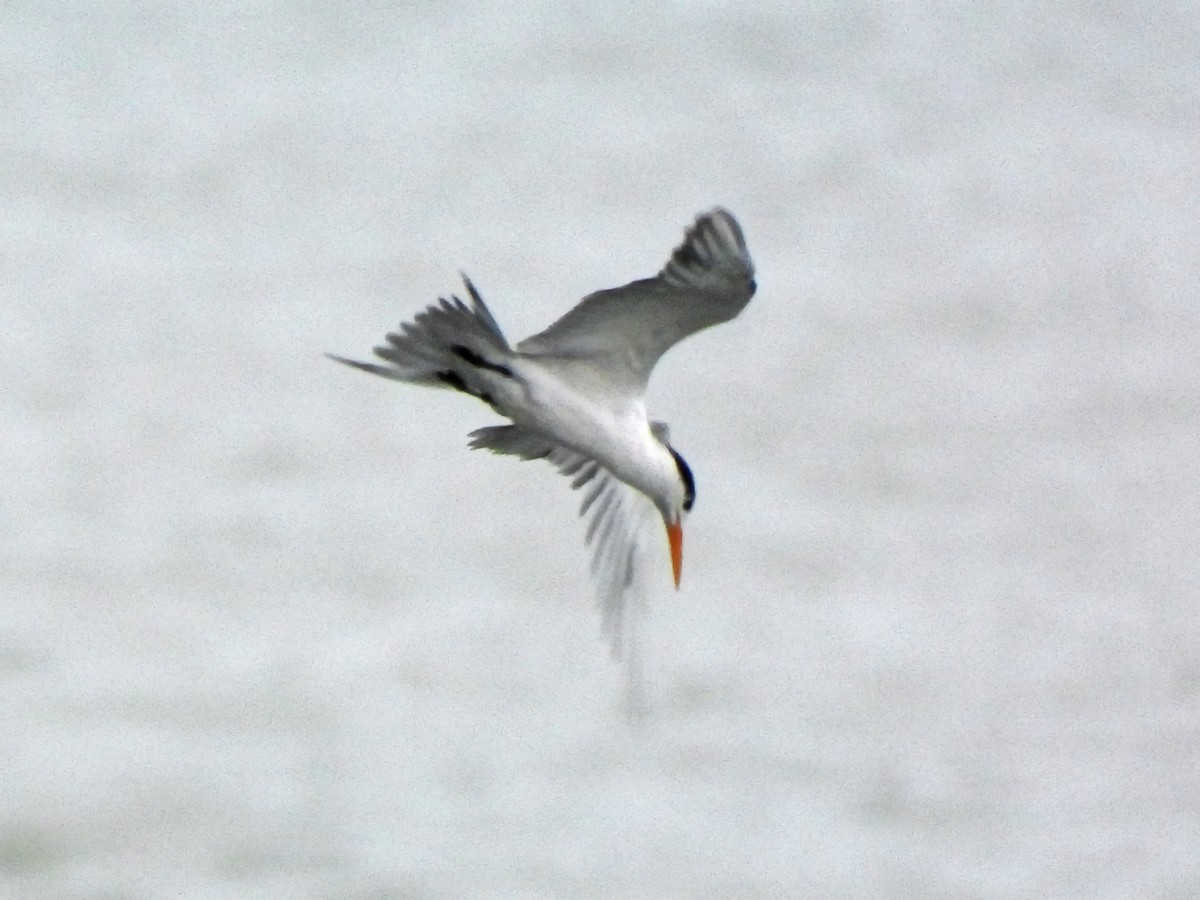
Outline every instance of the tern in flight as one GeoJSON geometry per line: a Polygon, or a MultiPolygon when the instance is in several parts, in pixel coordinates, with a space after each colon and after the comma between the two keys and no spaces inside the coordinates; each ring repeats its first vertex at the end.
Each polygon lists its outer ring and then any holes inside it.
{"type": "Polygon", "coordinates": [[[645,395],[650,374],[662,355],[685,337],[738,316],[756,291],[753,267],[740,226],[732,214],[720,207],[698,217],[658,275],[590,294],[547,329],[511,347],[471,280],[462,275],[469,303],[453,296],[425,309],[373,350],[382,363],[361,362],[331,355],[331,359],[382,377],[408,383],[453,389],[478,398],[511,422],[472,431],[470,447],[530,460],[546,459],[571,480],[572,489],[585,489],[579,515],[588,517],[587,532],[604,632],[616,657],[621,653],[628,594],[635,582],[643,528],[657,513],[666,529],[674,582],[678,589],[682,567],[683,519],[695,502],[695,481],[686,461],[670,444],[667,424],[647,418],[645,395]]]}

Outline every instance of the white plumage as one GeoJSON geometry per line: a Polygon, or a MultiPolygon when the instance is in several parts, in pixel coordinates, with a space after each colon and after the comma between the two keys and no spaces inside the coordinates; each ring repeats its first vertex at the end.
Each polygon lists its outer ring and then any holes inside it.
{"type": "Polygon", "coordinates": [[[526,459],[547,459],[583,493],[580,514],[588,517],[587,533],[603,629],[615,656],[629,640],[626,625],[645,525],[657,510],[667,530],[676,586],[679,582],[682,547],[682,519],[694,502],[694,483],[689,467],[671,446],[666,425],[648,419],[644,398],[649,376],[662,354],[688,335],[736,317],[755,293],[754,269],[737,219],[725,210],[715,209],[698,217],[659,274],[590,295],[548,328],[511,348],[474,285],[464,276],[469,303],[454,297],[427,308],[373,351],[385,364],[368,363],[332,356],[337,361],[394,380],[455,389],[478,397],[513,423],[477,429],[469,446],[526,459]]]}

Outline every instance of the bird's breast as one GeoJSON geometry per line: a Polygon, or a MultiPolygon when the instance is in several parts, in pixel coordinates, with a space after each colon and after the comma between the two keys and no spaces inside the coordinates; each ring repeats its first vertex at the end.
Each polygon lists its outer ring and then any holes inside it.
{"type": "Polygon", "coordinates": [[[557,372],[531,367],[521,373],[526,385],[525,402],[509,414],[517,423],[536,429],[561,444],[594,459],[622,480],[640,488],[648,480],[645,470],[651,465],[649,444],[655,442],[650,432],[646,408],[641,398],[619,397],[576,379],[565,379],[557,372]]]}

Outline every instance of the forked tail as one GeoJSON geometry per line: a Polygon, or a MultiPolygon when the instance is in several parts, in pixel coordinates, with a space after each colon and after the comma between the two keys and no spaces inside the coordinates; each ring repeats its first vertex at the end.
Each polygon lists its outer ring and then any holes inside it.
{"type": "Polygon", "coordinates": [[[492,398],[488,388],[489,382],[497,377],[512,378],[513,374],[507,364],[513,356],[513,352],[488,308],[469,278],[463,275],[463,281],[471,301],[469,305],[455,295],[430,306],[386,337],[387,344],[375,347],[373,351],[386,365],[353,360],[330,354],[329,358],[355,368],[390,379],[415,384],[449,387],[476,396],[491,404],[492,398]]]}

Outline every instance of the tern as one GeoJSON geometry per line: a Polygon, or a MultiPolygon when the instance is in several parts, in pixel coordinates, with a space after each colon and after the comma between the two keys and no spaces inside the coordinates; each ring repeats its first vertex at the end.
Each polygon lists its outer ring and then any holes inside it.
{"type": "Polygon", "coordinates": [[[666,530],[675,588],[680,587],[684,519],[696,500],[693,471],[671,444],[667,424],[649,419],[644,398],[652,369],[667,350],[694,333],[737,317],[755,293],[754,268],[738,221],[719,207],[698,216],[658,275],[588,295],[548,328],[511,347],[470,278],[462,276],[469,304],[454,295],[424,309],[372,351],[383,363],[362,362],[327,353],[330,359],[382,377],[406,383],[451,389],[476,397],[511,422],[471,431],[470,447],[530,460],[546,459],[571,480],[572,489],[585,488],[579,515],[589,517],[586,530],[603,629],[615,656],[619,657],[627,593],[635,583],[643,527],[657,512],[666,530]]]}

